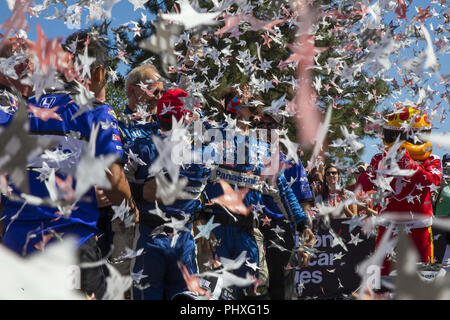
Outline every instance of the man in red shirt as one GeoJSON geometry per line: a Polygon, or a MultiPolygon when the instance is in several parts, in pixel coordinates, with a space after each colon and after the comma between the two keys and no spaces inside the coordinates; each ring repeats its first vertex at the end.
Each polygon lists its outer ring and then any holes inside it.
{"type": "MultiPolygon", "coordinates": [[[[383,129],[383,141],[387,148],[383,153],[376,154],[372,159],[368,170],[359,177],[357,184],[362,186],[363,191],[377,190],[378,198],[377,208],[380,215],[387,218],[385,222],[379,224],[376,244],[377,248],[389,223],[394,223],[394,230],[403,229],[410,235],[419,253],[422,263],[433,263],[433,241],[431,229],[433,211],[432,204],[432,193],[436,191],[441,182],[442,171],[439,157],[432,154],[432,146],[430,142],[424,142],[416,138],[416,132],[426,133],[431,131],[431,125],[426,114],[417,108],[408,107],[398,109],[388,116],[388,121],[383,129]]],[[[391,270],[390,260],[385,259],[382,270],[382,275],[388,275],[391,270]]]]}

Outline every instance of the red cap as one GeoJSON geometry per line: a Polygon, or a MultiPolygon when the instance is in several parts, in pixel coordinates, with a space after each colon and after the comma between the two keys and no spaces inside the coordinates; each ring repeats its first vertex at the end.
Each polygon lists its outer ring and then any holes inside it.
{"type": "Polygon", "coordinates": [[[240,100],[235,96],[230,102],[227,107],[227,111],[231,113],[236,114],[237,112],[242,106],[240,103],[240,100]]]}
{"type": "Polygon", "coordinates": [[[189,95],[186,91],[179,89],[172,89],[174,90],[169,90],[165,92],[158,102],[157,109],[157,116],[160,122],[172,122],[172,114],[179,121],[185,114],[190,112],[182,109],[184,102],[178,98],[181,97],[186,97],[189,95]]]}

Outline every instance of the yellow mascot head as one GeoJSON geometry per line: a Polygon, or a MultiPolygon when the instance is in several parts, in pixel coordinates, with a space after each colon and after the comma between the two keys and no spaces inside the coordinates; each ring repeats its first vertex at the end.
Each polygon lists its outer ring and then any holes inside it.
{"type": "Polygon", "coordinates": [[[425,142],[415,138],[415,133],[420,132],[425,134],[431,132],[431,123],[428,118],[427,114],[415,107],[406,107],[402,108],[399,108],[387,116],[387,121],[383,128],[383,141],[388,150],[393,144],[399,135],[404,142],[401,146],[408,150],[412,159],[417,160],[425,160],[432,154],[432,146],[429,141],[425,142]]]}

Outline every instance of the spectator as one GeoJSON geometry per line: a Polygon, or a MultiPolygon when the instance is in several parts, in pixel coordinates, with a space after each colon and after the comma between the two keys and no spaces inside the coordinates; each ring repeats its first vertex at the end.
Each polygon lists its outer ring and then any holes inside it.
{"type": "Polygon", "coordinates": [[[367,170],[368,166],[368,164],[363,162],[359,162],[361,163],[358,163],[357,168],[353,175],[354,175],[355,179],[355,183],[346,187],[347,190],[354,192],[356,192],[357,187],[357,183],[359,176],[367,170]]]}
{"type": "MultiPolygon", "coordinates": [[[[443,178],[441,183],[441,187],[439,192],[434,203],[434,215],[447,218],[450,216],[450,154],[446,153],[443,157],[442,162],[442,166],[443,178]]],[[[446,233],[446,248],[442,262],[443,263],[450,263],[450,233],[448,230],[446,233]]]]}
{"type": "MultiPolygon", "coordinates": [[[[319,203],[325,206],[336,207],[338,206],[340,202],[345,200],[354,195],[352,192],[343,188],[342,187],[339,170],[332,165],[328,165],[324,170],[325,174],[325,182],[323,185],[322,191],[319,195],[316,200],[316,204],[319,203]]],[[[344,205],[343,212],[347,218],[357,214],[357,207],[355,203],[350,205],[344,205]]]]}
{"type": "MultiPolygon", "coordinates": [[[[0,72],[0,127],[7,127],[13,118],[13,116],[19,106],[19,101],[25,99],[32,94],[32,87],[21,83],[21,80],[23,80],[31,70],[32,66],[28,58],[25,59],[19,55],[25,52],[28,50],[27,41],[19,38],[10,38],[0,48],[0,63],[4,60],[15,60],[15,65],[14,67],[15,75],[5,75],[0,72]],[[17,56],[17,61],[14,57],[17,56]]],[[[0,194],[0,244],[2,239],[2,233],[4,221],[2,215],[3,210],[7,199],[6,191],[5,194],[0,194]]]]}
{"type": "MultiPolygon", "coordinates": [[[[157,121],[156,116],[158,99],[162,96],[164,89],[163,82],[161,81],[162,77],[154,66],[149,64],[143,64],[131,70],[128,75],[125,84],[128,97],[128,105],[125,113],[133,113],[137,111],[137,106],[147,107],[145,109],[153,121],[157,121]]],[[[146,120],[149,121],[148,117],[146,120]]]]}
{"type": "Polygon", "coordinates": [[[321,194],[324,182],[324,168],[322,164],[318,166],[320,167],[315,167],[309,172],[308,176],[308,180],[310,184],[310,188],[312,192],[313,198],[314,202],[315,201],[317,197],[321,194]]]}

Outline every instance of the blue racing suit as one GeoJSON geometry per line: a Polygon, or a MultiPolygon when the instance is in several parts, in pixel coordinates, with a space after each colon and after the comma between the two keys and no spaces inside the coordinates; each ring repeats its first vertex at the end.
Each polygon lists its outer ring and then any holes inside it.
{"type": "Polygon", "coordinates": [[[0,127],[7,127],[11,121],[19,105],[18,99],[11,89],[7,87],[0,84],[0,127]]]}
{"type": "MultiPolygon", "coordinates": [[[[133,230],[127,231],[121,229],[122,236],[119,238],[114,238],[115,231],[111,219],[114,215],[114,211],[111,206],[100,208],[100,217],[98,223],[98,245],[102,252],[103,257],[110,255],[113,261],[116,257],[116,253],[120,255],[124,250],[123,246],[130,248],[132,247],[132,238],[133,230]],[[115,239],[121,243],[115,243],[114,249],[111,254],[111,249],[114,244],[115,239]],[[124,240],[128,233],[129,240],[124,240]]],[[[139,139],[150,139],[151,135],[159,133],[159,123],[155,122],[146,122],[130,118],[133,113],[127,106],[122,113],[126,116],[119,116],[118,121],[119,130],[124,150],[129,150],[133,145],[135,140],[139,139]]],[[[134,198],[136,197],[136,190],[140,185],[136,185],[134,168],[129,162],[127,153],[123,152],[123,156],[124,170],[127,178],[134,198]]],[[[124,261],[122,266],[117,265],[119,270],[123,270],[128,269],[128,262],[124,261]]]]}
{"type": "Polygon", "coordinates": [[[288,219],[297,226],[299,224],[307,217],[299,204],[307,201],[311,201],[313,197],[312,194],[305,171],[301,162],[298,164],[292,162],[286,161],[284,155],[280,153],[280,159],[287,167],[277,178],[276,184],[280,192],[278,196],[276,193],[272,194],[264,194],[262,200],[265,207],[265,212],[269,218],[276,220],[281,219],[288,219]],[[274,201],[278,199],[279,197],[279,201],[274,201]]]}
{"type": "MultiPolygon", "coordinates": [[[[12,91],[11,89],[7,87],[0,84],[0,131],[2,127],[7,127],[11,121],[19,105],[18,98],[12,91]]],[[[7,198],[4,194],[0,194],[0,218],[1,220],[3,207],[6,203],[7,198]]],[[[0,230],[0,240],[1,236],[2,230],[0,230]]]]}
{"type": "MultiPolygon", "coordinates": [[[[224,155],[224,163],[218,165],[216,169],[212,170],[211,176],[203,194],[203,199],[204,203],[209,203],[213,199],[223,195],[224,193],[222,186],[219,184],[219,180],[223,180],[229,184],[232,188],[250,188],[243,200],[245,206],[250,207],[259,203],[261,199],[262,182],[260,180],[260,174],[262,166],[255,164],[250,164],[250,157],[249,146],[253,144],[252,137],[244,135],[236,134],[233,139],[234,145],[227,145],[226,151],[224,155]],[[245,163],[238,163],[238,148],[245,145],[245,163]],[[232,159],[232,164],[226,161],[232,159]]],[[[208,221],[212,215],[215,223],[221,224],[212,230],[212,232],[219,243],[215,248],[215,253],[220,257],[231,259],[236,259],[244,250],[246,253],[247,261],[251,264],[258,264],[259,260],[258,249],[254,236],[255,219],[252,212],[246,216],[238,214],[233,214],[219,205],[216,204],[204,206],[201,211],[200,218],[208,221]]],[[[233,271],[238,277],[245,277],[248,275],[257,276],[257,270],[254,270],[245,263],[239,268],[233,271]]],[[[240,298],[242,294],[242,288],[232,288],[236,293],[236,298],[240,298]]]]}
{"type": "Polygon", "coordinates": [[[312,197],[311,191],[301,162],[297,164],[286,161],[284,155],[279,155],[282,162],[289,167],[279,174],[276,181],[276,188],[274,192],[268,192],[263,195],[262,200],[264,207],[263,222],[259,227],[264,236],[264,244],[266,248],[266,258],[269,274],[269,292],[271,300],[291,300],[294,293],[294,283],[295,273],[294,269],[286,269],[287,264],[295,264],[295,256],[292,251],[295,246],[295,238],[294,240],[295,229],[300,230],[309,225],[309,220],[299,204],[301,202],[310,200],[312,197]],[[286,248],[286,251],[278,249],[274,244],[286,248]],[[281,233],[275,233],[280,229],[285,231],[281,233]],[[289,184],[293,179],[293,184],[289,184]]]}
{"type": "MultiPolygon", "coordinates": [[[[195,245],[191,232],[192,228],[193,215],[200,205],[200,194],[206,183],[209,171],[199,164],[188,164],[180,167],[179,179],[187,178],[188,182],[184,190],[193,196],[188,199],[177,199],[173,204],[165,205],[161,201],[157,202],[159,210],[169,219],[182,220],[187,216],[189,217],[185,226],[188,230],[176,232],[178,237],[174,244],[174,229],[163,225],[165,221],[155,213],[156,207],[154,202],[148,202],[141,198],[137,197],[136,202],[140,212],[139,234],[137,236],[136,251],[144,247],[144,253],[136,258],[133,273],[141,273],[146,277],[133,286],[133,299],[153,300],[170,299],[176,294],[188,290],[186,283],[177,265],[178,261],[185,265],[190,274],[197,272],[195,245]]],[[[146,165],[139,165],[135,172],[135,183],[142,187],[143,183],[156,178],[149,174],[149,169],[159,155],[151,136],[144,139],[136,139],[129,148],[142,159],[146,165]]],[[[163,136],[157,136],[163,139],[168,139],[163,136]]]]}
{"type": "MultiPolygon", "coordinates": [[[[83,153],[83,148],[87,146],[93,126],[101,123],[96,140],[95,156],[115,154],[118,158],[122,158],[122,145],[117,125],[116,115],[112,107],[99,102],[94,103],[95,107],[72,119],[79,109],[70,96],[72,92],[68,90],[49,93],[41,96],[39,100],[32,97],[28,100],[28,104],[40,108],[52,108],[59,106],[56,112],[60,119],[49,119],[45,122],[29,111],[29,129],[31,134],[49,137],[60,144],[53,150],[65,155],[62,159],[40,156],[29,161],[28,168],[30,194],[44,199],[50,196],[44,181],[49,178],[37,171],[43,167],[44,162],[51,168],[55,169],[55,177],[68,181],[72,181],[71,188],[75,190],[76,180],[66,180],[71,176],[75,178],[75,171],[83,153]]],[[[94,235],[97,230],[96,225],[99,217],[94,188],[92,186],[87,193],[77,202],[69,217],[62,216],[57,208],[43,205],[38,206],[32,205],[19,201],[7,200],[4,210],[5,220],[5,230],[3,236],[3,244],[20,255],[26,255],[35,251],[35,246],[42,241],[44,236],[51,234],[74,235],[78,238],[79,247],[94,235]]],[[[13,187],[15,195],[20,195],[20,191],[13,187]]]]}

